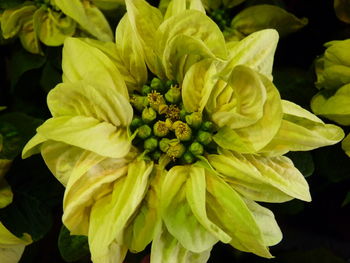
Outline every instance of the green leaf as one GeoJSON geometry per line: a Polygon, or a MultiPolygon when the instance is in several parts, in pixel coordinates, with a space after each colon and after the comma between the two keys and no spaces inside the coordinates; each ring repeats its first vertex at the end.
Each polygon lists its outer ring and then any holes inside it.
{"type": "Polygon", "coordinates": [[[76,261],[80,259],[89,255],[89,251],[88,238],[85,236],[74,235],[70,235],[70,233],[68,229],[63,225],[62,225],[59,236],[58,241],[58,247],[61,255],[63,259],[67,262],[71,262],[76,261]]]}
{"type": "Polygon", "coordinates": [[[22,75],[27,71],[39,68],[43,66],[46,60],[46,57],[41,56],[28,53],[25,49],[21,49],[14,53],[15,54],[11,57],[10,68],[10,73],[11,87],[13,88],[17,83],[22,75]]]}
{"type": "Polygon", "coordinates": [[[312,156],[310,152],[289,152],[287,155],[293,162],[295,166],[304,176],[304,177],[308,177],[312,175],[315,169],[315,168],[312,156]]]}
{"type": "Polygon", "coordinates": [[[0,210],[0,221],[16,236],[21,237],[23,233],[27,233],[31,235],[33,240],[36,241],[44,237],[49,231],[52,225],[52,208],[56,209],[61,206],[63,195],[63,187],[50,173],[43,162],[40,156],[35,156],[30,159],[24,160],[16,158],[6,175],[6,179],[11,187],[14,194],[13,202],[6,207],[0,210]]]}
{"type": "Polygon", "coordinates": [[[0,133],[3,138],[3,147],[0,153],[0,158],[7,159],[13,159],[21,153],[22,149],[27,141],[34,135],[36,129],[42,122],[41,120],[34,118],[22,113],[17,113],[8,113],[0,116],[0,133]]]}
{"type": "Polygon", "coordinates": [[[314,72],[304,70],[299,68],[293,67],[278,67],[273,70],[274,82],[279,91],[282,98],[286,100],[292,101],[305,108],[309,108],[311,97],[317,92],[317,88],[313,88],[314,84],[313,76],[314,72]]]}
{"type": "Polygon", "coordinates": [[[20,5],[20,4],[25,2],[25,0],[1,0],[0,4],[0,8],[2,9],[6,9],[14,7],[18,5],[20,5]]]}

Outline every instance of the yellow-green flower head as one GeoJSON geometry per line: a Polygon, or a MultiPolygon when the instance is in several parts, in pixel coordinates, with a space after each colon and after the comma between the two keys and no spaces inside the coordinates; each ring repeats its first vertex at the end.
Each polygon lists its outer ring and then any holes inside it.
{"type": "Polygon", "coordinates": [[[105,1],[95,0],[30,0],[22,4],[4,11],[1,15],[1,30],[4,38],[6,39],[18,36],[24,48],[32,53],[38,54],[42,53],[40,45],[40,41],[46,45],[51,46],[61,46],[66,38],[75,34],[79,28],[89,34],[90,36],[103,41],[113,41],[112,31],[107,21],[97,5],[102,5],[102,7],[112,8],[120,4],[121,0],[116,0],[108,1],[108,5],[104,4],[105,1]]]}
{"type": "Polygon", "coordinates": [[[72,234],[88,235],[93,263],[122,262],[128,250],[135,253],[141,251],[152,241],[151,262],[156,263],[179,262],[198,263],[208,261],[212,246],[219,241],[227,243],[240,250],[254,253],[263,257],[272,257],[267,247],[280,242],[282,235],[271,211],[255,202],[283,202],[296,198],[307,201],[311,200],[307,183],[302,175],[288,158],[281,155],[290,151],[302,151],[336,143],[343,138],[343,131],[336,126],[325,124],[311,113],[290,102],[281,100],[277,90],[271,81],[272,61],[278,38],[276,30],[266,30],[255,33],[239,42],[227,44],[217,25],[205,15],[200,1],[192,1],[186,6],[186,0],[174,0],[164,19],[160,11],[143,0],[126,0],[127,13],[117,27],[115,44],[85,39],[67,38],[63,51],[63,81],[50,92],[47,100],[52,117],[39,127],[36,134],[23,149],[23,158],[40,152],[52,173],[66,186],[63,221],[72,234]],[[146,103],[135,103],[135,96],[147,98],[146,103]]]}
{"type": "MultiPolygon", "coordinates": [[[[315,114],[323,116],[340,124],[346,126],[350,126],[350,61],[350,39],[340,41],[332,41],[325,44],[327,48],[323,56],[316,61],[316,67],[317,79],[316,86],[321,90],[312,98],[311,107],[315,114]]],[[[350,137],[349,135],[342,141],[342,146],[346,153],[350,156],[350,137]]]]}

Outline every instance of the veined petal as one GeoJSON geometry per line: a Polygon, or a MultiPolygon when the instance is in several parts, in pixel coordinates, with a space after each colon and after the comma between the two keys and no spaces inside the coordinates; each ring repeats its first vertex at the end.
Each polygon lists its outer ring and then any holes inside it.
{"type": "Polygon", "coordinates": [[[142,47],[140,42],[132,28],[130,21],[127,13],[120,21],[116,30],[116,49],[118,57],[118,62],[116,65],[123,76],[127,85],[130,90],[139,89],[146,83],[147,79],[147,70],[144,56],[142,47]]]}
{"type": "Polygon", "coordinates": [[[73,83],[62,83],[58,85],[50,91],[47,98],[47,102],[51,113],[53,117],[68,116],[74,116],[79,115],[89,117],[93,117],[98,120],[112,124],[117,127],[121,126],[124,127],[128,127],[132,119],[133,113],[132,107],[126,98],[124,97],[115,89],[103,86],[90,85],[88,81],[80,81],[73,83]]]}
{"type": "Polygon", "coordinates": [[[130,251],[136,253],[144,250],[148,244],[152,241],[161,222],[160,205],[160,196],[161,186],[166,175],[166,171],[156,166],[153,174],[150,179],[150,185],[148,189],[147,193],[138,210],[136,215],[130,223],[125,230],[124,240],[128,247],[130,251]]]}
{"type": "Polygon", "coordinates": [[[113,254],[116,254],[112,247],[116,244],[120,246],[124,243],[123,237],[126,225],[143,199],[146,193],[148,185],[148,178],[153,168],[153,163],[148,164],[143,161],[133,161],[128,168],[128,174],[115,182],[112,194],[106,196],[100,199],[93,205],[90,218],[89,239],[89,243],[93,262],[122,262],[120,261],[113,261],[113,254]],[[103,261],[102,259],[106,259],[107,261],[103,261]],[[111,259],[107,260],[109,256],[111,259]]]}
{"type": "Polygon", "coordinates": [[[245,65],[268,77],[271,81],[272,77],[272,68],[274,55],[279,37],[277,31],[272,29],[266,29],[254,33],[245,38],[237,43],[229,52],[230,54],[230,58],[226,64],[223,64],[223,69],[221,75],[225,78],[229,77],[234,67],[241,64],[245,65]]]}
{"type": "Polygon", "coordinates": [[[190,175],[187,181],[186,186],[186,197],[189,204],[193,213],[197,219],[209,232],[215,236],[221,241],[225,243],[229,243],[231,241],[231,237],[225,233],[225,232],[212,222],[211,222],[207,216],[206,207],[206,184],[205,171],[203,167],[198,167],[194,165],[191,169],[189,173],[190,175]]]}
{"type": "Polygon", "coordinates": [[[193,252],[198,253],[208,250],[219,240],[205,228],[202,225],[194,215],[190,206],[186,198],[186,184],[191,168],[190,166],[176,166],[171,168],[166,176],[162,187],[161,196],[161,200],[162,218],[170,234],[176,238],[183,247],[193,252]]]}
{"type": "Polygon", "coordinates": [[[184,248],[168,231],[164,225],[161,227],[159,227],[158,234],[154,238],[152,243],[151,256],[151,262],[154,263],[205,263],[209,260],[210,252],[211,248],[206,251],[199,253],[195,253],[184,248]]]}
{"type": "Polygon", "coordinates": [[[114,64],[116,66],[125,82],[126,85],[129,91],[134,91],[132,90],[138,89],[146,82],[147,78],[147,70],[146,65],[144,60],[143,51],[139,45],[139,41],[136,37],[134,32],[129,32],[128,28],[131,29],[127,26],[124,26],[124,24],[130,24],[130,22],[125,22],[127,15],[120,20],[117,30],[116,37],[116,43],[110,42],[105,42],[89,38],[81,38],[81,40],[85,42],[91,46],[96,48],[103,52],[114,64]]]}
{"type": "Polygon", "coordinates": [[[127,99],[128,99],[128,91],[124,81],[120,73],[114,64],[103,52],[81,40],[76,38],[67,38],[64,45],[63,52],[62,66],[64,74],[64,79],[70,82],[74,82],[85,79],[87,78],[92,85],[100,87],[103,82],[103,86],[115,89],[117,91],[127,99]]]}
{"type": "Polygon", "coordinates": [[[208,48],[203,41],[197,38],[181,34],[174,37],[168,44],[165,48],[163,55],[162,61],[165,68],[165,72],[168,79],[177,80],[178,83],[182,83],[185,76],[191,66],[196,63],[202,60],[209,58],[215,58],[215,54],[208,48]]]}
{"type": "Polygon", "coordinates": [[[62,142],[85,149],[106,157],[117,158],[123,157],[128,153],[131,146],[131,142],[126,129],[118,129],[111,124],[105,122],[101,122],[96,119],[91,117],[77,116],[73,117],[69,116],[63,116],[49,119],[37,129],[38,133],[47,139],[62,142]]]}
{"type": "Polygon", "coordinates": [[[163,17],[161,13],[157,8],[153,7],[144,0],[126,0],[125,3],[126,3],[127,11],[131,26],[133,30],[136,34],[144,50],[144,53],[148,68],[155,74],[160,77],[164,78],[164,71],[163,67],[159,58],[155,52],[155,38],[156,32],[158,28],[163,21],[163,17]]]}
{"type": "MultiPolygon", "coordinates": [[[[216,171],[225,176],[225,180],[230,181],[234,188],[243,195],[245,195],[245,188],[249,189],[247,190],[248,195],[251,187],[253,191],[255,190],[254,185],[261,185],[261,199],[253,199],[253,200],[269,202],[282,202],[290,200],[292,196],[306,201],[311,201],[308,185],[302,174],[295,168],[293,164],[288,158],[283,156],[275,157],[262,157],[246,154],[241,154],[229,151],[222,151],[220,155],[209,155],[208,159],[210,163],[216,170],[216,171]]],[[[259,195],[255,196],[259,198],[259,195]]]]}
{"type": "Polygon", "coordinates": [[[78,23],[82,26],[82,28],[88,32],[95,37],[103,41],[113,41],[113,35],[108,23],[101,11],[97,7],[92,4],[78,0],[55,0],[55,4],[61,9],[63,13],[72,18],[78,23]]]}
{"type": "Polygon", "coordinates": [[[204,42],[204,43],[215,56],[222,59],[226,59],[227,53],[225,42],[223,35],[218,26],[209,18],[204,14],[198,11],[194,10],[186,10],[180,14],[172,17],[164,21],[158,29],[157,32],[156,39],[158,40],[157,47],[158,54],[162,57],[165,48],[172,39],[178,35],[185,35],[193,37],[198,39],[204,42]]]}
{"type": "Polygon", "coordinates": [[[226,150],[227,156],[223,154],[219,155],[212,155],[206,156],[210,163],[221,176],[224,176],[225,181],[234,187],[234,189],[244,197],[257,201],[279,203],[291,200],[294,198],[280,190],[263,179],[263,176],[258,169],[243,157],[243,155],[230,153],[226,150]]]}
{"type": "Polygon", "coordinates": [[[233,129],[241,128],[249,126],[255,123],[264,116],[264,105],[267,98],[266,89],[259,75],[249,68],[244,66],[238,66],[233,69],[227,88],[232,88],[231,96],[225,104],[219,106],[217,110],[213,113],[212,118],[219,127],[227,126],[233,129]]]}
{"type": "Polygon", "coordinates": [[[216,80],[214,77],[217,71],[213,60],[207,59],[199,62],[193,65],[187,72],[183,81],[182,88],[182,94],[183,102],[185,107],[188,112],[195,112],[197,111],[202,112],[208,100],[212,90],[215,86],[216,80]]]}
{"type": "Polygon", "coordinates": [[[239,195],[226,183],[216,175],[207,174],[206,178],[207,186],[207,208],[209,219],[211,220],[231,236],[232,239],[230,243],[233,247],[243,251],[251,252],[263,257],[270,258],[272,257],[264,241],[262,233],[252,213],[239,195]]]}
{"type": "Polygon", "coordinates": [[[52,141],[51,140],[44,143],[41,147],[41,153],[44,160],[53,175],[66,187],[73,171],[75,167],[80,167],[82,162],[87,164],[87,167],[80,172],[82,173],[86,172],[89,168],[107,157],[97,155],[83,149],[60,142],[52,141]]]}
{"type": "Polygon", "coordinates": [[[205,10],[201,0],[173,0],[169,2],[165,15],[164,19],[167,19],[173,16],[177,15],[186,10],[196,10],[201,12],[205,14],[205,10]]]}
{"type": "MultiPolygon", "coordinates": [[[[318,115],[321,115],[342,125],[346,126],[350,125],[350,105],[349,101],[350,97],[350,83],[339,88],[334,95],[327,98],[322,91],[317,94],[312,98],[311,103],[311,107],[313,112],[318,115]]],[[[350,70],[349,75],[350,77],[350,70]]]]}
{"type": "Polygon", "coordinates": [[[24,250],[25,246],[33,242],[31,238],[30,235],[26,234],[26,233],[20,238],[19,238],[14,235],[0,222],[0,252],[1,262],[4,263],[10,263],[19,262],[20,259],[24,250]]]}
{"type": "Polygon", "coordinates": [[[262,117],[255,123],[249,126],[232,130],[230,131],[227,126],[220,128],[217,134],[213,138],[220,147],[244,153],[252,153],[258,151],[264,147],[274,138],[280,127],[282,119],[282,108],[280,96],[278,91],[271,81],[267,79],[264,75],[260,75],[260,78],[266,90],[266,100],[264,104],[262,117]],[[230,140],[232,145],[225,141],[226,140],[230,140]]]}
{"type": "Polygon", "coordinates": [[[87,158],[84,160],[79,160],[82,167],[76,165],[71,173],[68,184],[66,188],[63,205],[64,211],[62,219],[64,223],[70,230],[72,234],[79,235],[88,235],[89,230],[90,214],[91,208],[97,200],[101,197],[111,194],[114,182],[127,174],[128,164],[130,160],[105,158],[105,159],[97,163],[98,159],[95,157],[93,161],[90,155],[85,154],[87,158]],[[89,162],[87,164],[83,162],[89,162]]]}
{"type": "Polygon", "coordinates": [[[299,106],[289,102],[289,108],[288,112],[284,114],[283,120],[279,130],[271,142],[260,151],[267,155],[280,155],[288,152],[289,151],[308,151],[320,147],[334,144],[340,141],[344,136],[343,130],[338,126],[330,124],[324,124],[321,120],[316,117],[311,117],[313,114],[303,109],[299,106]],[[294,108],[294,111],[291,109],[294,108]]]}
{"type": "Polygon", "coordinates": [[[252,213],[254,217],[256,222],[261,230],[265,244],[265,245],[270,246],[272,246],[278,244],[282,239],[282,233],[275,219],[274,215],[270,210],[266,208],[261,206],[255,202],[248,199],[243,199],[246,204],[248,208],[252,213]]]}

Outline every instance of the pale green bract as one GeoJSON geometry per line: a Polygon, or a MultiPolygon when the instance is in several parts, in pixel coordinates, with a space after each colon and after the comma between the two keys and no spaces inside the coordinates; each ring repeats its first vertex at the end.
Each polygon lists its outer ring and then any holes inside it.
{"type": "Polygon", "coordinates": [[[40,43],[41,42],[48,46],[57,46],[62,45],[65,39],[76,34],[79,28],[80,29],[93,37],[102,41],[113,41],[113,36],[112,31],[106,19],[98,6],[109,10],[124,4],[119,0],[102,1],[72,0],[42,0],[40,1],[27,1],[13,8],[4,10],[0,16],[1,20],[1,30],[4,38],[6,39],[18,36],[24,48],[28,51],[35,54],[42,54],[40,43]]]}
{"type": "MultiPolygon", "coordinates": [[[[317,79],[316,86],[321,90],[312,98],[311,107],[314,113],[325,117],[341,125],[348,126],[350,125],[350,53],[350,39],[340,41],[332,41],[325,44],[327,48],[323,56],[316,61],[316,69],[317,79]]],[[[342,141],[342,146],[347,155],[350,156],[350,145],[349,143],[350,139],[349,135],[342,141]]]]}
{"type": "MultiPolygon", "coordinates": [[[[63,205],[64,209],[63,221],[72,234],[88,236],[93,263],[122,263],[128,250],[134,253],[142,251],[152,241],[151,261],[158,263],[183,262],[206,262],[215,243],[221,241],[243,251],[251,252],[263,257],[272,258],[268,247],[277,244],[283,237],[272,212],[255,202],[283,202],[296,198],[307,201],[311,200],[307,182],[290,160],[282,155],[290,150],[303,151],[336,143],[344,137],[342,130],[336,126],[325,124],[311,113],[290,102],[282,101],[276,88],[271,81],[272,61],[278,38],[276,30],[264,30],[252,34],[247,38],[234,44],[226,43],[220,29],[205,14],[199,1],[194,1],[187,5],[185,0],[172,1],[166,16],[143,0],[126,0],[127,13],[118,25],[115,44],[95,40],[69,38],[65,41],[63,53],[63,82],[48,94],[48,105],[53,117],[37,129],[37,133],[23,149],[23,158],[40,152],[50,170],[66,188],[63,205]],[[193,162],[182,164],[177,161],[183,150],[178,142],[167,145],[177,150],[171,153],[167,152],[152,160],[146,158],[147,154],[133,139],[141,134],[141,127],[131,134],[132,124],[139,112],[135,108],[135,94],[141,94],[148,79],[148,69],[157,77],[156,81],[172,81],[171,88],[175,93],[181,91],[180,99],[188,115],[206,118],[214,125],[215,133],[213,137],[215,147],[210,153],[205,151],[193,162]]],[[[146,113],[162,111],[153,105],[146,113]]],[[[153,91],[149,95],[164,99],[153,91]]],[[[184,129],[190,129],[187,124],[182,123],[184,129]]]]}

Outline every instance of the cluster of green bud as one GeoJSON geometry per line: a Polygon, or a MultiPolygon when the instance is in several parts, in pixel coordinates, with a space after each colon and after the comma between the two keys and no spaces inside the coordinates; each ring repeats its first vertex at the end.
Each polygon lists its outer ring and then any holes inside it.
{"type": "Polygon", "coordinates": [[[190,164],[196,161],[198,157],[208,152],[213,145],[212,137],[215,130],[213,123],[209,121],[203,120],[202,113],[198,112],[188,113],[184,108],[181,98],[181,88],[173,81],[163,81],[154,77],[151,82],[143,86],[140,92],[132,95],[130,100],[134,110],[134,116],[130,126],[131,130],[136,133],[133,144],[144,152],[144,159],[157,161],[163,155],[167,155],[175,163],[190,164]]]}
{"type": "Polygon", "coordinates": [[[209,15],[219,27],[222,31],[226,30],[230,25],[232,18],[230,18],[228,10],[224,9],[216,9],[209,13],[209,15]]]}
{"type": "Polygon", "coordinates": [[[34,0],[34,3],[37,7],[50,8],[55,10],[58,11],[56,7],[52,6],[51,1],[49,0],[34,0]]]}

